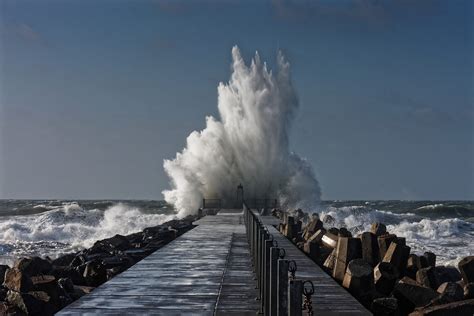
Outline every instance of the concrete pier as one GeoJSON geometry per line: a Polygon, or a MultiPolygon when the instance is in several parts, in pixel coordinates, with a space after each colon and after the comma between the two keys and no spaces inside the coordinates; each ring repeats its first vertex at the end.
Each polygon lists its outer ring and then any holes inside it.
{"type": "MultiPolygon", "coordinates": [[[[255,299],[260,296],[250,254],[242,210],[221,210],[216,216],[209,215],[195,222],[197,227],[184,234],[119,275],[102,285],[61,311],[56,315],[180,315],[184,314],[201,315],[254,315],[262,308],[261,303],[267,301],[267,306],[261,310],[274,315],[280,304],[278,298],[272,297],[276,291],[273,287],[279,288],[283,285],[271,278],[261,284],[268,284],[260,300],[255,299]]],[[[296,261],[298,268],[296,274],[297,280],[312,280],[315,291],[312,298],[314,315],[371,315],[368,311],[311,260],[273,227],[279,220],[269,216],[261,216],[261,220],[278,245],[286,251],[286,259],[296,261]]],[[[278,265],[266,277],[283,274],[278,265]]],[[[256,266],[261,266],[262,262],[256,262],[256,266]]],[[[299,302],[301,297],[293,297],[299,302]]],[[[268,255],[272,254],[269,248],[268,255]]]]}

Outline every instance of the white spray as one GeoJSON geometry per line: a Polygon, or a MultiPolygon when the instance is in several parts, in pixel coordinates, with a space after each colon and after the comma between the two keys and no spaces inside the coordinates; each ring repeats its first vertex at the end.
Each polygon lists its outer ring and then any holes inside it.
{"type": "Polygon", "coordinates": [[[206,118],[206,128],[200,132],[194,131],[187,138],[186,146],[181,153],[177,153],[175,160],[164,160],[164,168],[170,179],[172,189],[163,192],[166,201],[174,205],[181,217],[194,212],[200,207],[203,198],[220,198],[224,200],[235,200],[237,184],[242,183],[247,198],[278,198],[282,206],[289,207],[303,207],[307,209],[316,206],[320,199],[320,188],[310,165],[303,159],[289,150],[288,137],[291,122],[298,107],[298,100],[291,83],[289,64],[279,52],[278,59],[278,72],[275,76],[260,60],[258,52],[248,68],[236,46],[232,48],[232,74],[228,84],[220,83],[218,87],[218,106],[220,120],[210,116],[206,118]]]}

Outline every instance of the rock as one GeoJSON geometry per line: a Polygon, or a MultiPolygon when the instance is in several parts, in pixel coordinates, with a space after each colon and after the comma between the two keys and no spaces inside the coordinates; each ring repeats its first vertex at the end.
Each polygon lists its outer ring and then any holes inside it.
{"type": "Polygon", "coordinates": [[[437,289],[439,285],[439,281],[438,280],[435,272],[435,268],[433,266],[429,266],[431,267],[419,269],[416,274],[416,280],[419,284],[433,289],[437,289]]]}
{"type": "Polygon", "coordinates": [[[438,280],[441,285],[441,283],[450,282],[456,282],[461,280],[461,275],[459,271],[459,270],[454,267],[444,266],[437,266],[439,267],[435,267],[435,272],[438,280]]]}
{"type": "Polygon", "coordinates": [[[304,239],[308,240],[314,233],[323,228],[323,224],[319,219],[315,218],[316,219],[312,219],[311,221],[307,226],[305,230],[304,239]]]}
{"type": "Polygon", "coordinates": [[[383,294],[388,295],[391,293],[399,276],[399,272],[395,266],[389,263],[385,262],[381,262],[375,267],[374,272],[374,282],[376,290],[383,294]]]}
{"type": "Polygon", "coordinates": [[[363,259],[355,259],[350,261],[347,267],[345,275],[343,281],[342,285],[346,288],[352,293],[356,296],[358,296],[371,290],[372,290],[374,283],[374,279],[373,270],[372,266],[363,259]]]}
{"type": "Polygon", "coordinates": [[[313,235],[309,237],[307,241],[310,242],[315,242],[319,244],[320,243],[321,243],[322,238],[326,232],[327,231],[323,228],[314,233],[313,235]]]}
{"type": "Polygon", "coordinates": [[[335,223],[335,219],[330,215],[325,215],[322,219],[323,223],[331,225],[335,223]]]}
{"type": "Polygon", "coordinates": [[[362,256],[361,249],[361,242],[359,238],[340,237],[337,242],[336,255],[335,263],[333,271],[333,277],[338,281],[342,282],[344,278],[347,265],[351,260],[363,257],[362,256]]]}
{"type": "Polygon", "coordinates": [[[338,236],[339,232],[339,229],[335,227],[330,227],[332,228],[329,228],[327,232],[332,234],[336,236],[338,236]]]}
{"type": "Polygon", "coordinates": [[[435,267],[436,265],[436,255],[434,253],[430,252],[425,252],[423,255],[424,258],[426,258],[426,262],[428,266],[435,267]]]}
{"type": "Polygon", "coordinates": [[[50,298],[51,303],[56,306],[61,306],[60,299],[60,295],[62,291],[58,285],[54,276],[50,275],[43,275],[41,276],[30,277],[35,291],[43,292],[47,293],[50,298]]]}
{"type": "Polygon", "coordinates": [[[91,261],[86,264],[83,274],[83,276],[85,280],[87,285],[94,287],[96,287],[107,281],[107,273],[106,269],[102,263],[97,261],[91,261]]]}
{"type": "Polygon", "coordinates": [[[462,315],[471,316],[474,314],[474,299],[467,300],[461,301],[440,305],[428,307],[416,310],[416,311],[410,314],[410,316],[420,316],[424,315],[429,316],[440,316],[451,315],[464,316],[462,315]]]}
{"type": "Polygon", "coordinates": [[[3,284],[6,271],[10,268],[9,267],[8,265],[0,265],[0,284],[3,284]]]}
{"type": "Polygon", "coordinates": [[[407,266],[405,272],[406,276],[407,276],[413,279],[416,279],[416,272],[421,268],[420,265],[420,259],[418,255],[414,254],[410,254],[407,261],[407,266]]]}
{"type": "Polygon", "coordinates": [[[329,232],[326,232],[323,236],[321,240],[321,241],[323,245],[324,246],[330,249],[332,249],[336,248],[339,237],[336,235],[329,232]]]}
{"type": "Polygon", "coordinates": [[[8,269],[6,273],[5,272],[5,277],[3,285],[8,288],[15,291],[20,292],[27,292],[33,289],[33,285],[29,277],[19,269],[17,268],[11,268],[13,269],[8,269]]]}
{"type": "Polygon", "coordinates": [[[408,259],[410,252],[410,247],[399,244],[392,242],[386,252],[382,261],[384,262],[388,262],[394,265],[398,270],[401,275],[403,275],[405,271],[407,264],[408,259]]]}
{"type": "Polygon", "coordinates": [[[392,293],[398,300],[400,309],[403,314],[407,314],[413,311],[415,307],[420,307],[424,306],[428,304],[434,299],[438,296],[437,292],[429,288],[418,285],[416,282],[406,277],[405,277],[397,282],[392,293]]]}
{"type": "Polygon", "coordinates": [[[338,236],[341,237],[352,237],[352,233],[345,228],[343,227],[342,226],[339,230],[338,236]]]}
{"type": "Polygon", "coordinates": [[[393,316],[398,315],[398,302],[396,298],[392,297],[387,297],[383,298],[378,298],[372,301],[371,310],[372,311],[374,315],[383,316],[393,316]]]}
{"type": "Polygon", "coordinates": [[[438,287],[437,291],[440,295],[441,300],[446,302],[447,303],[453,302],[456,301],[463,300],[464,296],[464,291],[462,287],[458,284],[454,282],[445,282],[438,287]]]}
{"type": "MultiPolygon", "coordinates": [[[[87,254],[107,253],[112,254],[116,253],[118,251],[123,251],[131,248],[132,247],[128,239],[124,236],[118,234],[110,238],[98,241],[88,250],[87,249],[87,254]]],[[[150,230],[150,228],[146,228],[144,231],[144,235],[145,233],[150,230]]]]}
{"type": "Polygon", "coordinates": [[[467,283],[469,284],[465,284],[463,288],[464,290],[464,299],[474,299],[474,283],[467,283]]]}
{"type": "Polygon", "coordinates": [[[52,269],[52,264],[48,261],[39,257],[30,257],[26,258],[21,258],[15,262],[14,267],[18,269],[28,276],[33,276],[50,273],[52,269]]]}
{"type": "Polygon", "coordinates": [[[58,280],[58,284],[65,292],[69,293],[73,293],[74,291],[74,285],[71,279],[67,278],[62,278],[58,280]]]}
{"type": "Polygon", "coordinates": [[[63,278],[67,278],[71,279],[74,284],[86,285],[86,282],[83,276],[83,273],[86,265],[84,263],[83,265],[75,267],[67,266],[69,267],[58,266],[54,267],[51,273],[53,275],[58,279],[63,278]]]}
{"type": "Polygon", "coordinates": [[[49,302],[50,298],[45,292],[37,292],[21,293],[14,291],[9,290],[7,300],[11,305],[15,306],[25,313],[29,315],[52,315],[58,310],[49,302]]]}
{"type": "Polygon", "coordinates": [[[76,255],[75,253],[70,253],[72,254],[67,254],[59,257],[56,259],[52,261],[52,265],[55,266],[69,266],[74,259],[75,259],[76,255]]]}
{"type": "Polygon", "coordinates": [[[397,239],[396,235],[390,234],[386,234],[384,235],[378,236],[379,253],[380,257],[380,261],[382,261],[385,255],[385,254],[389,247],[391,243],[397,239]]]}
{"type": "Polygon", "coordinates": [[[320,247],[317,243],[313,242],[307,242],[305,243],[303,248],[305,253],[308,254],[311,259],[315,260],[319,257],[320,253],[320,247]]]}
{"type": "Polygon", "coordinates": [[[371,230],[370,232],[377,236],[380,236],[386,233],[386,226],[382,223],[372,223],[371,226],[371,230]]]}
{"type": "Polygon", "coordinates": [[[5,300],[7,296],[8,289],[1,287],[0,288],[0,302],[5,301],[5,300]]]}
{"type": "Polygon", "coordinates": [[[328,256],[324,262],[323,266],[328,269],[331,273],[332,275],[332,270],[333,272],[336,256],[337,250],[335,249],[333,249],[329,256],[328,256]]]}
{"type": "Polygon", "coordinates": [[[360,237],[361,241],[362,253],[362,258],[372,266],[375,266],[379,261],[380,256],[379,255],[379,248],[377,240],[377,236],[373,233],[369,232],[364,232],[360,237]]]}
{"type": "Polygon", "coordinates": [[[471,283],[474,282],[474,256],[470,256],[463,258],[458,264],[459,271],[461,272],[462,278],[465,284],[471,283]]]}

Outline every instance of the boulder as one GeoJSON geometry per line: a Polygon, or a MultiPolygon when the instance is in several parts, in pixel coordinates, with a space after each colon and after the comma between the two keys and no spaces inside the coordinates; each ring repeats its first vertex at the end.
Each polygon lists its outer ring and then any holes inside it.
{"type": "Polygon", "coordinates": [[[74,259],[75,259],[76,255],[75,253],[69,253],[71,254],[66,254],[57,258],[58,259],[53,260],[52,263],[53,266],[69,266],[74,259]]]}
{"type": "Polygon", "coordinates": [[[350,261],[347,267],[345,275],[343,281],[342,285],[350,291],[353,295],[358,296],[368,292],[373,289],[374,283],[374,279],[373,270],[372,266],[363,259],[355,259],[350,261]]]}
{"type": "Polygon", "coordinates": [[[339,230],[338,236],[341,237],[352,237],[352,233],[345,228],[346,227],[341,227],[339,230]]]}
{"type": "Polygon", "coordinates": [[[322,222],[326,224],[331,225],[335,223],[335,219],[330,215],[324,215],[323,219],[322,217],[322,222]]]}
{"type": "Polygon", "coordinates": [[[337,244],[336,252],[336,256],[335,263],[333,271],[333,277],[337,280],[341,282],[343,281],[345,274],[347,265],[351,260],[363,257],[362,256],[361,249],[361,240],[358,238],[343,237],[339,237],[337,244]]]}
{"type": "Polygon", "coordinates": [[[465,284],[463,288],[464,290],[464,299],[474,299],[474,283],[467,283],[469,284],[465,284]]]}
{"type": "Polygon", "coordinates": [[[321,241],[323,245],[324,246],[330,249],[332,249],[336,248],[339,237],[333,233],[327,232],[322,236],[321,241]]]}
{"type": "Polygon", "coordinates": [[[360,237],[361,241],[362,253],[362,258],[372,266],[375,266],[379,261],[380,256],[379,255],[379,248],[377,240],[377,236],[373,233],[369,232],[363,232],[360,237]]]}
{"type": "Polygon", "coordinates": [[[446,266],[439,266],[434,268],[435,270],[436,276],[440,284],[442,283],[449,282],[456,282],[461,280],[461,275],[459,271],[459,270],[454,267],[446,266]]]}
{"type": "MultiPolygon", "coordinates": [[[[110,238],[98,241],[90,248],[87,250],[87,254],[91,254],[104,253],[113,254],[119,251],[123,251],[132,248],[132,247],[128,239],[124,236],[118,234],[110,238]]],[[[151,228],[147,228],[144,231],[144,233],[151,228]]]]}
{"type": "Polygon", "coordinates": [[[398,302],[396,298],[392,297],[386,297],[384,298],[380,298],[374,299],[371,305],[371,311],[372,311],[374,315],[385,316],[393,316],[398,315],[398,302]]]}
{"type": "Polygon", "coordinates": [[[419,284],[433,289],[437,289],[439,285],[439,280],[438,282],[437,276],[435,272],[435,268],[431,265],[430,267],[419,269],[416,274],[416,280],[419,284]]]}
{"type": "Polygon", "coordinates": [[[413,279],[416,279],[416,272],[421,268],[420,263],[420,258],[418,255],[414,254],[410,254],[407,261],[407,264],[405,272],[406,276],[407,276],[413,279]]]}
{"type": "Polygon", "coordinates": [[[73,293],[74,291],[74,285],[71,279],[67,278],[62,278],[58,280],[58,284],[60,288],[62,288],[65,292],[69,293],[73,293]]]}
{"type": "Polygon", "coordinates": [[[376,290],[382,294],[389,295],[392,291],[399,276],[399,273],[396,267],[390,263],[385,262],[381,262],[375,267],[374,272],[374,282],[376,290]]]}
{"type": "Polygon", "coordinates": [[[16,307],[20,310],[26,314],[31,315],[43,315],[45,316],[52,315],[58,310],[50,302],[49,296],[44,292],[37,292],[21,293],[14,291],[8,291],[7,302],[16,307]]]}
{"type": "Polygon", "coordinates": [[[309,237],[307,241],[310,242],[315,242],[319,244],[320,243],[322,238],[326,232],[327,231],[323,228],[314,233],[313,235],[309,237]]]}
{"type": "Polygon", "coordinates": [[[415,281],[405,277],[397,282],[392,293],[394,297],[398,298],[400,310],[401,310],[402,314],[407,314],[413,311],[416,307],[420,307],[424,306],[428,304],[439,295],[432,289],[418,285],[415,281]]]}
{"type": "Polygon", "coordinates": [[[436,255],[434,253],[430,252],[425,252],[423,255],[424,258],[426,258],[426,262],[428,266],[435,267],[436,265],[436,255]]]}
{"type": "Polygon", "coordinates": [[[371,226],[371,230],[370,232],[377,236],[380,236],[386,233],[386,226],[382,223],[378,223],[378,222],[376,223],[372,223],[371,226]]]}
{"type": "Polygon", "coordinates": [[[317,218],[313,218],[307,226],[305,230],[304,239],[308,240],[314,233],[323,228],[323,223],[317,218]]]}
{"type": "Polygon", "coordinates": [[[401,275],[405,275],[404,274],[407,264],[408,259],[410,252],[410,247],[396,243],[397,242],[392,242],[386,252],[382,261],[384,262],[388,262],[394,265],[398,270],[401,275]]]}
{"type": "Polygon", "coordinates": [[[391,243],[397,239],[397,236],[392,234],[383,234],[385,235],[378,236],[379,253],[380,257],[380,261],[382,261],[385,255],[385,254],[389,247],[391,243]]]}
{"type": "Polygon", "coordinates": [[[74,284],[79,284],[83,285],[87,284],[83,276],[83,273],[86,265],[84,264],[76,267],[69,266],[65,267],[61,266],[55,266],[52,271],[51,274],[55,276],[57,280],[58,279],[63,278],[67,278],[71,279],[74,284]]]}
{"type": "Polygon", "coordinates": [[[451,303],[418,309],[414,312],[409,315],[412,316],[424,316],[422,315],[431,316],[437,316],[454,315],[461,316],[466,315],[470,315],[468,316],[474,315],[474,298],[469,300],[459,301],[451,303]]]}
{"type": "Polygon", "coordinates": [[[328,233],[330,233],[336,236],[338,236],[339,232],[339,229],[335,227],[332,227],[328,229],[328,233]]]}
{"type": "Polygon", "coordinates": [[[34,290],[35,291],[43,292],[47,293],[50,298],[51,303],[56,306],[60,306],[61,304],[60,295],[62,292],[56,281],[56,278],[52,275],[43,275],[39,276],[30,277],[33,284],[34,290]]]}
{"type": "Polygon", "coordinates": [[[0,265],[0,284],[3,284],[6,271],[10,268],[9,267],[8,265],[0,265]]]}
{"type": "Polygon", "coordinates": [[[88,286],[96,287],[107,281],[107,272],[105,267],[101,262],[97,261],[91,261],[86,264],[83,274],[83,276],[88,286]]]}
{"type": "Polygon", "coordinates": [[[9,289],[19,292],[27,292],[33,289],[33,285],[30,278],[24,272],[17,268],[12,268],[7,270],[4,281],[3,285],[9,289]]]}
{"type": "Polygon", "coordinates": [[[43,259],[39,257],[28,257],[26,258],[21,258],[15,262],[14,267],[18,269],[28,276],[33,276],[50,273],[52,269],[52,264],[47,260],[43,259]]]}
{"type": "Polygon", "coordinates": [[[448,303],[456,301],[463,300],[464,298],[464,293],[463,289],[458,283],[452,282],[445,282],[438,287],[437,291],[440,295],[440,299],[445,302],[448,303]]]}
{"type": "Polygon", "coordinates": [[[461,272],[462,278],[465,284],[471,283],[474,282],[474,256],[470,256],[463,258],[458,264],[459,271],[461,272]]]}
{"type": "Polygon", "coordinates": [[[328,256],[324,262],[323,266],[328,269],[332,274],[332,270],[333,272],[336,256],[337,250],[335,249],[333,249],[329,256],[328,256]]]}
{"type": "Polygon", "coordinates": [[[304,251],[311,259],[315,260],[319,257],[320,253],[320,246],[315,242],[307,242],[305,243],[304,244],[304,248],[303,246],[304,251]]]}

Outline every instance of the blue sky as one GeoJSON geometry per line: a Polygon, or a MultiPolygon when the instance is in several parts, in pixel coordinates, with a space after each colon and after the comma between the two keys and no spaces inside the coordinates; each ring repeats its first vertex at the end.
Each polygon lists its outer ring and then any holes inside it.
{"type": "Polygon", "coordinates": [[[169,186],[162,167],[163,158],[172,158],[183,147],[188,133],[204,128],[206,115],[217,115],[217,84],[230,78],[231,47],[237,43],[248,61],[256,50],[273,67],[278,48],[284,52],[292,65],[292,74],[301,105],[291,133],[291,149],[308,159],[314,167],[326,199],[474,199],[473,8],[471,1],[398,0],[386,1],[318,0],[234,1],[80,0],[45,1],[0,0],[0,198],[134,198],[161,199],[161,191],[169,186]]]}

